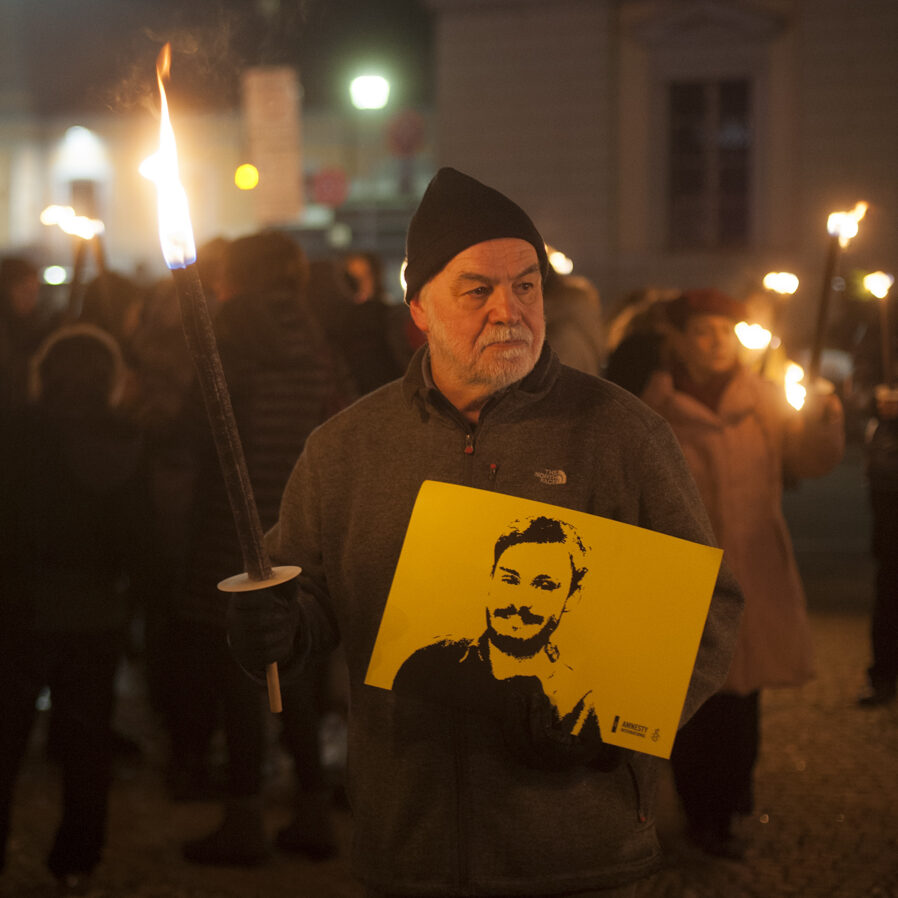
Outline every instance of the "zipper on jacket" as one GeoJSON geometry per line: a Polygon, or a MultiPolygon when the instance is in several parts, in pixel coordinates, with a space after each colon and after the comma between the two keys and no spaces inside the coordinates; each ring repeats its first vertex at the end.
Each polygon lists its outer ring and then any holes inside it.
{"type": "Polygon", "coordinates": [[[634,790],[636,802],[637,819],[640,824],[647,823],[647,816],[645,808],[643,805],[643,797],[638,776],[632,763],[628,761],[626,766],[629,773],[634,790]]]}
{"type": "Polygon", "coordinates": [[[475,450],[474,441],[475,439],[473,431],[465,431],[465,443],[463,451],[465,457],[463,467],[464,471],[463,482],[466,485],[471,486],[475,485],[474,481],[475,467],[473,458],[475,450]]]}

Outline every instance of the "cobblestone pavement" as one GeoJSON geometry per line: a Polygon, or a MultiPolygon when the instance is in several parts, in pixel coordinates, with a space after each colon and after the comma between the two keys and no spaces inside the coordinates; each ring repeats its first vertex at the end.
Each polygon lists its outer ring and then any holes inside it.
{"type": "MultiPolygon", "coordinates": [[[[849,465],[821,485],[789,499],[793,533],[804,519],[796,544],[808,590],[818,659],[818,679],[801,689],[766,692],[762,703],[762,748],[756,775],[756,811],[738,824],[750,847],[745,862],[714,860],[695,851],[683,837],[682,822],[668,773],[662,778],[658,822],[667,863],[653,887],[656,898],[729,898],[783,896],[815,898],[898,898],[898,703],[878,710],[861,710],[854,705],[868,660],[870,565],[866,554],[864,507],[858,500],[859,468],[849,465]]],[[[276,853],[269,864],[256,870],[201,868],[184,862],[179,852],[182,841],[207,833],[218,821],[218,805],[210,803],[174,804],[163,787],[161,741],[133,698],[125,721],[146,747],[142,760],[119,762],[112,798],[108,848],[89,895],[99,898],[359,898],[363,892],[347,872],[346,859],[352,824],[347,812],[334,810],[342,851],[337,859],[318,864],[276,853]]],[[[45,759],[38,738],[20,780],[6,873],[0,879],[0,897],[37,898],[56,894],[42,863],[57,819],[58,795],[52,768],[45,759]]],[[[273,777],[267,820],[273,832],[290,815],[285,777],[273,777]]]]}

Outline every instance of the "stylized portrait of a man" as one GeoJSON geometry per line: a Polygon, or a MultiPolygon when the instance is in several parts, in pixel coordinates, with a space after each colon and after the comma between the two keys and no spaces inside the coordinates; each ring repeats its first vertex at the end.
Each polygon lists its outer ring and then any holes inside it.
{"type": "Polygon", "coordinates": [[[393,690],[406,695],[488,711],[498,711],[500,703],[509,701],[509,691],[520,693],[535,689],[534,678],[551,705],[556,722],[568,733],[580,733],[584,727],[599,729],[587,688],[577,687],[575,673],[565,662],[553,639],[571,600],[580,590],[586,573],[587,548],[572,524],[542,515],[515,522],[496,541],[485,606],[486,628],[478,639],[444,639],[415,651],[401,666],[393,682],[393,690]]]}

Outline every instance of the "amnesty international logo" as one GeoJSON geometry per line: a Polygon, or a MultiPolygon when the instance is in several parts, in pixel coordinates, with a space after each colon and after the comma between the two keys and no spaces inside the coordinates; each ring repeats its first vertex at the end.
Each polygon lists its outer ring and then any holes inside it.
{"type": "MultiPolygon", "coordinates": [[[[620,715],[615,715],[611,731],[613,734],[618,732],[639,738],[645,738],[648,732],[648,726],[624,719],[623,721],[620,715]]],[[[660,730],[657,729],[653,731],[652,740],[657,741],[656,733],[660,735],[660,730]]]]}

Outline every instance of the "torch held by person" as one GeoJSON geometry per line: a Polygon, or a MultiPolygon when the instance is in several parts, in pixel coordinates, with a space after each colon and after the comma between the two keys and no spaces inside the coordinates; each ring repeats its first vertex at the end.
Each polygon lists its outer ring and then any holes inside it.
{"type": "Polygon", "coordinates": [[[50,205],[43,209],[40,216],[41,223],[47,226],[56,225],[65,233],[76,238],[74,253],[73,271],[69,289],[67,317],[72,320],[78,319],[80,312],[82,283],[87,262],[88,246],[92,247],[97,275],[102,277],[106,270],[105,257],[101,236],[106,231],[103,221],[76,214],[74,208],[70,206],[50,205]]]}
{"type": "Polygon", "coordinates": [[[866,215],[867,203],[858,201],[853,210],[832,213],[828,216],[827,229],[830,236],[828,244],[823,280],[815,331],[808,368],[807,382],[809,389],[813,390],[814,384],[820,373],[820,369],[823,346],[828,318],[828,311],[833,288],[833,281],[837,274],[841,250],[846,248],[859,229],[858,222],[866,215]]]}
{"type": "MultiPolygon", "coordinates": [[[[196,251],[186,196],[179,177],[176,147],[163,84],[170,68],[170,47],[166,43],[157,60],[157,76],[161,100],[160,149],[148,165],[142,166],[142,172],[154,181],[157,189],[160,240],[166,263],[172,273],[179,300],[185,337],[194,363],[232,512],[246,571],[219,582],[219,589],[228,593],[268,588],[292,579],[301,572],[298,566],[273,567],[264,546],[262,529],[219,355],[206,300],[196,265],[196,251]]],[[[266,671],[270,709],[276,712],[282,710],[277,665],[269,664],[266,671]]]]}
{"type": "Polygon", "coordinates": [[[782,343],[779,333],[781,327],[782,309],[784,298],[795,294],[799,284],[799,278],[790,272],[768,272],[763,279],[763,287],[780,298],[773,300],[770,323],[771,339],[765,348],[761,361],[759,372],[763,377],[766,373],[771,359],[772,351],[782,343]]]}
{"type": "Polygon", "coordinates": [[[891,388],[893,380],[892,353],[892,342],[890,307],[890,291],[895,279],[892,275],[882,271],[877,271],[864,276],[863,283],[866,290],[880,301],[880,315],[882,358],[882,382],[886,387],[891,388]]]}

